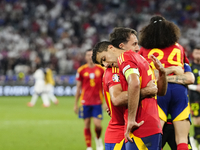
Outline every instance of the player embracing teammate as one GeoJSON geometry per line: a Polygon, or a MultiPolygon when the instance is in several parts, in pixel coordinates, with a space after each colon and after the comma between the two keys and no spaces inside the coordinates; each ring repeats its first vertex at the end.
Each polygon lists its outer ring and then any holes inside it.
{"type": "MultiPolygon", "coordinates": [[[[126,130],[125,136],[127,140],[125,145],[126,149],[139,149],[143,148],[150,149],[161,149],[160,141],[161,137],[161,133],[159,129],[160,123],[156,124],[157,120],[161,119],[161,125],[163,126],[165,121],[167,121],[167,114],[171,114],[173,123],[175,128],[176,141],[178,150],[188,150],[188,136],[190,124],[190,113],[186,88],[182,85],[174,83],[168,83],[167,93],[165,96],[158,97],[159,118],[157,114],[156,116],[157,109],[154,104],[154,101],[148,102],[149,98],[145,98],[140,101],[140,88],[147,86],[147,81],[154,79],[154,74],[150,67],[142,59],[146,58],[152,66],[158,70],[160,75],[166,73],[161,66],[156,64],[162,63],[164,67],[179,66],[181,72],[183,73],[184,62],[188,62],[184,54],[183,48],[177,43],[179,36],[179,30],[177,26],[160,16],[155,16],[150,19],[150,24],[143,28],[140,39],[140,45],[143,46],[142,51],[139,52],[144,56],[144,58],[129,49],[125,49],[127,42],[131,42],[133,48],[138,46],[137,38],[133,34],[132,42],[128,36],[127,41],[123,41],[123,39],[111,40],[111,42],[101,42],[97,44],[93,50],[93,61],[102,65],[108,68],[111,67],[119,67],[120,80],[123,91],[128,91],[128,108],[124,110],[124,115],[126,130]],[[143,43],[148,43],[151,47],[144,47],[143,43]],[[153,55],[154,55],[160,60],[157,60],[153,55]],[[144,124],[149,122],[149,126],[144,124]],[[149,107],[151,107],[151,112],[149,111],[149,107]],[[178,91],[182,94],[177,94],[178,91]],[[173,103],[173,106],[169,105],[173,103]]],[[[166,87],[167,84],[163,83],[163,87],[166,87]]],[[[155,96],[155,103],[157,106],[157,101],[155,96]]],[[[165,92],[164,88],[160,91],[165,92]]],[[[160,89],[158,83],[158,91],[160,89]]],[[[124,32],[120,35],[126,34],[124,32]]],[[[175,74],[173,71],[171,75],[175,74]]],[[[117,97],[111,97],[112,99],[117,97]]],[[[181,75],[181,80],[183,79],[181,75]]]]}

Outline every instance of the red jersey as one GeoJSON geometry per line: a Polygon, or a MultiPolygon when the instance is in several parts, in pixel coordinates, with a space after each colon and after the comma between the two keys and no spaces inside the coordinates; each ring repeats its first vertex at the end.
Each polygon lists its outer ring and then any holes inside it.
{"type": "Polygon", "coordinates": [[[176,44],[166,48],[160,49],[156,48],[150,49],[146,49],[142,47],[138,53],[142,55],[143,57],[147,59],[147,60],[153,68],[153,69],[155,68],[153,63],[150,58],[149,60],[149,55],[153,55],[152,54],[158,58],[165,68],[172,66],[180,66],[184,68],[184,62],[188,63],[186,62],[188,62],[187,56],[186,58],[183,47],[180,44],[176,43],[176,44]]]}
{"type": "MultiPolygon", "coordinates": [[[[145,137],[159,133],[162,133],[162,129],[158,113],[157,101],[158,100],[154,97],[150,98],[146,98],[140,101],[139,104],[137,111],[136,118],[136,122],[140,122],[144,119],[144,124],[142,125],[137,129],[133,131],[133,134],[138,137],[143,138],[141,137],[145,137]]],[[[139,72],[140,86],[142,88],[146,87],[147,83],[151,80],[155,78],[154,74],[148,62],[140,55],[136,53],[131,50],[130,50],[121,54],[118,58],[118,64],[120,72],[120,78],[123,91],[127,91],[128,89],[128,84],[126,80],[124,75],[127,70],[131,68],[136,69],[138,69],[139,72]]],[[[125,112],[124,116],[125,120],[125,125],[127,125],[128,113],[128,109],[126,109],[125,112]]]]}
{"type": "Polygon", "coordinates": [[[78,68],[76,76],[76,80],[78,80],[82,82],[81,93],[80,99],[82,104],[85,105],[97,105],[101,104],[103,99],[102,86],[102,78],[104,73],[104,69],[101,66],[97,65],[96,65],[92,68],[88,67],[88,65],[86,64],[78,68]]]}
{"type": "Polygon", "coordinates": [[[108,107],[111,113],[111,120],[110,120],[107,128],[105,134],[105,143],[119,143],[124,137],[124,128],[125,122],[123,117],[124,107],[117,107],[112,104],[109,93],[109,88],[115,85],[120,84],[119,73],[119,69],[114,67],[110,68],[107,68],[105,71],[103,79],[103,84],[105,99],[108,107]]]}

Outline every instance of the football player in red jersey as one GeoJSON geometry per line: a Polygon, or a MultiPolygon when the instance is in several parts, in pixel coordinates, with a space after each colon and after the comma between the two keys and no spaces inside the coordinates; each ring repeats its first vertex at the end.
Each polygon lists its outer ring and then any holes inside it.
{"type": "MultiPolygon", "coordinates": [[[[136,35],[136,34],[135,30],[128,28],[120,27],[116,27],[110,35],[110,39],[109,39],[112,43],[115,46],[122,49],[127,50],[133,49],[134,50],[137,45],[134,40],[134,35],[136,35]]],[[[187,71],[186,70],[184,74],[181,74],[179,73],[184,71],[181,68],[181,67],[172,66],[167,68],[166,69],[167,74],[171,74],[172,72],[180,75],[167,76],[168,83],[169,82],[176,83],[184,85],[191,84],[194,82],[194,76],[191,72],[187,71]]],[[[164,141],[162,142],[170,142],[170,147],[173,149],[176,148],[175,136],[173,137],[174,133],[170,135],[171,132],[169,132],[173,127],[172,123],[171,122],[171,126],[165,126],[165,130],[163,131],[163,135],[164,141]],[[174,145],[172,144],[171,143],[175,143],[174,145]],[[168,137],[167,139],[166,141],[166,137],[168,137]],[[170,130],[167,129],[169,128],[170,130]]],[[[189,146],[191,150],[190,141],[188,141],[188,148],[189,146]]],[[[190,67],[186,64],[184,64],[184,70],[186,65],[187,67],[186,68],[190,67]]],[[[137,52],[140,50],[136,49],[136,53],[137,52]]],[[[164,143],[163,144],[164,146],[164,143]]]]}
{"type": "MultiPolygon", "coordinates": [[[[124,127],[125,123],[123,115],[124,109],[126,109],[126,107],[128,103],[128,95],[127,91],[122,91],[122,89],[119,74],[119,68],[114,67],[110,67],[105,70],[105,72],[103,78],[103,85],[105,98],[109,111],[111,118],[105,133],[105,150],[111,150],[116,149],[121,150],[125,150],[124,137],[124,127]]],[[[142,99],[147,96],[155,96],[157,93],[157,87],[153,80],[152,80],[146,85],[148,86],[142,89],[141,88],[140,99],[142,99]]]]}
{"type": "Polygon", "coordinates": [[[100,137],[102,129],[101,123],[102,117],[102,109],[101,105],[103,100],[103,96],[102,79],[104,72],[104,68],[103,68],[99,65],[94,64],[92,61],[92,49],[90,49],[86,51],[85,58],[87,63],[79,68],[78,68],[76,76],[77,82],[77,89],[75,97],[75,102],[74,109],[75,113],[78,113],[78,101],[80,98],[80,103],[81,107],[79,109],[79,118],[83,118],[84,120],[84,131],[85,141],[87,146],[87,150],[92,150],[91,145],[91,133],[90,129],[91,117],[93,117],[93,119],[95,127],[96,137],[95,136],[96,148],[98,150],[103,150],[103,145],[102,141],[100,137]]]}
{"type": "MultiPolygon", "coordinates": [[[[122,90],[119,77],[119,69],[115,67],[111,67],[106,69],[104,76],[103,84],[104,86],[104,93],[107,104],[110,111],[109,112],[111,116],[111,119],[105,133],[105,149],[108,150],[116,148],[116,147],[120,149],[124,149],[123,141],[121,141],[124,137],[124,121],[123,117],[119,117],[123,115],[122,110],[122,106],[127,105],[128,102],[127,91],[120,92],[122,91],[122,90]]],[[[148,86],[142,89],[141,90],[140,99],[142,99],[146,96],[153,95],[157,94],[157,87],[154,82],[156,81],[152,80],[146,85],[148,86]]],[[[131,45],[132,50],[137,52],[138,50],[137,43],[136,43],[132,40],[129,42],[123,44],[126,45],[131,45]],[[136,48],[134,47],[136,44],[136,48]]],[[[131,30],[131,34],[136,34],[135,30],[131,30]]],[[[122,35],[120,32],[120,40],[121,38],[122,40],[122,35]]],[[[119,41],[122,42],[121,40],[119,41]]]]}
{"type": "MultiPolygon", "coordinates": [[[[152,17],[149,24],[142,29],[139,36],[139,44],[142,46],[139,52],[142,56],[146,58],[149,63],[153,65],[149,57],[151,55],[155,55],[161,62],[165,68],[172,66],[179,66],[183,68],[184,64],[187,60],[186,60],[183,47],[177,43],[180,36],[180,31],[178,27],[173,23],[165,19],[164,17],[158,15],[152,17]]],[[[159,107],[159,115],[161,119],[161,123],[162,127],[167,120],[167,115],[170,114],[172,119],[175,130],[176,140],[177,146],[177,150],[188,150],[188,135],[190,127],[190,109],[187,94],[187,89],[183,85],[172,83],[168,83],[167,92],[165,96],[159,97],[157,98],[159,107]]]]}
{"type": "MultiPolygon", "coordinates": [[[[104,66],[109,67],[119,67],[120,74],[120,78],[123,91],[128,91],[128,108],[124,111],[125,126],[127,126],[125,137],[129,140],[126,144],[126,150],[133,149],[139,149],[145,147],[149,149],[161,149],[161,135],[162,131],[158,114],[157,101],[155,97],[151,97],[145,98],[139,102],[140,89],[145,87],[150,80],[155,79],[155,77],[149,64],[143,57],[136,53],[131,50],[127,51],[114,47],[110,42],[105,41],[97,44],[93,50],[93,62],[98,63],[104,66]]],[[[159,61],[152,55],[152,59],[156,65],[156,68],[159,70],[160,74],[165,74],[165,70],[159,61]]],[[[135,40],[137,43],[137,39],[135,35],[135,40]]]]}

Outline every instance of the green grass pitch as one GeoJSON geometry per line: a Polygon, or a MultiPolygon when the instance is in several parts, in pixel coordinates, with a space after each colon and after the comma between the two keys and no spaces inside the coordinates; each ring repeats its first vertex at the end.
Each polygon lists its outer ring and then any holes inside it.
{"type": "MultiPolygon", "coordinates": [[[[74,101],[74,97],[58,97],[59,101],[58,105],[51,104],[50,108],[43,108],[41,99],[39,98],[35,106],[31,108],[27,107],[26,103],[30,101],[31,97],[0,97],[0,150],[85,150],[86,146],[84,141],[83,130],[83,119],[78,119],[77,115],[73,111],[74,101]]],[[[104,118],[102,122],[103,129],[102,133],[102,137],[104,140],[104,133],[110,118],[104,110],[104,118]]],[[[92,144],[93,150],[95,150],[95,146],[94,139],[95,136],[93,123],[91,126],[92,132],[92,144]]],[[[163,150],[169,150],[168,145],[163,150]]]]}

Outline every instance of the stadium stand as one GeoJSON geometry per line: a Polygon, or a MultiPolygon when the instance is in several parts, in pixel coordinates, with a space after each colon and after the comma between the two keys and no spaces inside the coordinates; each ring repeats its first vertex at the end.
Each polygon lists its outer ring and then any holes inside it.
{"type": "MultiPolygon", "coordinates": [[[[141,27],[148,23],[150,16],[157,14],[161,14],[167,19],[172,21],[180,27],[182,34],[180,42],[184,47],[189,58],[191,57],[191,51],[194,47],[195,44],[200,42],[200,5],[198,5],[198,0],[152,0],[148,1],[140,0],[100,0],[102,1],[94,0],[36,0],[32,1],[28,0],[0,0],[0,78],[1,82],[6,82],[10,81],[15,82],[23,80],[25,84],[32,81],[30,76],[34,71],[37,63],[45,64],[50,63],[58,79],[56,80],[58,84],[61,80],[66,81],[71,77],[63,77],[63,76],[75,74],[77,68],[84,63],[83,53],[97,42],[108,38],[108,35],[115,26],[124,26],[136,29],[139,33],[141,27]]],[[[74,82],[70,80],[69,82],[74,82]]]]}

